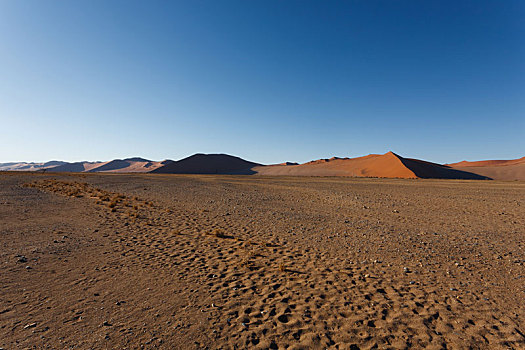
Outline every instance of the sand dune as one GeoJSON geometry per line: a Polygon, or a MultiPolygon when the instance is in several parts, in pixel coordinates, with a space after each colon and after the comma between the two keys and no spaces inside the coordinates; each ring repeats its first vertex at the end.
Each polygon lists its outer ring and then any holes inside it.
{"type": "Polygon", "coordinates": [[[367,156],[356,158],[340,158],[334,157],[330,159],[324,159],[313,161],[299,165],[290,166],[280,165],[257,167],[253,169],[257,174],[264,175],[282,175],[305,176],[341,176],[364,177],[395,178],[439,178],[462,179],[485,179],[486,177],[472,173],[449,168],[438,164],[412,159],[404,158],[392,152],[389,152],[382,155],[372,154],[367,156]]]}
{"type": "Polygon", "coordinates": [[[473,161],[463,161],[455,163],[447,164],[447,166],[456,167],[474,167],[497,166],[504,166],[520,164],[525,163],[525,157],[521,157],[523,158],[508,160],[495,160],[473,161]]]}
{"type": "Polygon", "coordinates": [[[130,158],[122,160],[120,159],[113,160],[88,171],[90,172],[150,172],[164,165],[160,162],[156,162],[141,158],[130,158]]]}
{"type": "Polygon", "coordinates": [[[516,180],[525,181],[525,157],[511,160],[501,160],[469,161],[464,161],[447,165],[457,170],[471,172],[497,180],[509,181],[516,180]]]}
{"type": "Polygon", "coordinates": [[[131,173],[138,172],[149,172],[162,166],[163,166],[163,162],[156,162],[141,158],[128,158],[126,159],[117,159],[105,162],[84,162],[66,163],[49,169],[50,171],[57,172],[127,172],[131,173]]]}
{"type": "Polygon", "coordinates": [[[311,176],[342,176],[365,177],[409,178],[416,178],[417,176],[400,161],[397,155],[391,152],[381,155],[370,155],[358,158],[348,159],[335,158],[318,160],[298,165],[281,165],[258,167],[253,169],[257,174],[264,175],[288,175],[311,176]]]}
{"type": "Polygon", "coordinates": [[[95,168],[107,163],[108,162],[89,162],[85,161],[87,162],[79,162],[69,163],[63,164],[59,166],[51,168],[48,170],[55,172],[82,172],[89,171],[95,168]]]}
{"type": "Polygon", "coordinates": [[[260,164],[248,161],[234,156],[223,154],[196,154],[178,161],[174,161],[152,171],[154,173],[190,174],[253,174],[252,167],[261,166],[260,164]]]}
{"type": "Polygon", "coordinates": [[[293,176],[339,176],[362,177],[393,178],[477,179],[512,180],[525,180],[525,157],[519,159],[507,160],[464,161],[456,163],[442,165],[417,159],[405,158],[391,151],[381,155],[377,154],[354,158],[343,158],[335,157],[310,161],[302,164],[291,162],[269,165],[263,165],[226,154],[196,154],[178,161],[166,160],[158,162],[138,157],[105,161],[68,163],[56,161],[44,163],[0,163],[0,171],[32,171],[47,170],[55,172],[97,172],[142,173],[191,174],[219,174],[293,176]]]}
{"type": "Polygon", "coordinates": [[[58,166],[67,163],[62,161],[50,161],[42,163],[28,162],[18,162],[0,163],[0,171],[36,171],[50,168],[58,166]]]}

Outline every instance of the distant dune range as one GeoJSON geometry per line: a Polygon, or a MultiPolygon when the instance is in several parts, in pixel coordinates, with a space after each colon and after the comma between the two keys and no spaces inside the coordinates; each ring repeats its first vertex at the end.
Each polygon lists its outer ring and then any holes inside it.
{"type": "Polygon", "coordinates": [[[388,152],[383,155],[375,154],[354,158],[340,158],[320,159],[301,164],[290,162],[272,165],[265,165],[248,161],[238,157],[224,154],[196,154],[178,161],[166,160],[160,162],[139,158],[118,159],[105,162],[78,162],[70,163],[55,161],[44,163],[0,163],[0,171],[40,171],[63,172],[102,172],[135,173],[184,174],[226,174],[249,175],[290,176],[336,176],[415,179],[419,178],[495,180],[516,180],[525,181],[525,157],[513,160],[491,160],[471,162],[466,161],[443,165],[420,160],[402,157],[392,152],[388,152]]]}
{"type": "Polygon", "coordinates": [[[464,161],[458,163],[448,164],[446,165],[448,166],[461,171],[471,172],[497,180],[504,180],[508,181],[515,180],[525,181],[525,157],[512,160],[497,160],[475,161],[474,162],[464,161]]]}
{"type": "Polygon", "coordinates": [[[54,172],[124,172],[128,173],[135,172],[150,172],[164,165],[162,162],[156,162],[140,158],[129,158],[125,159],[118,159],[106,162],[83,162],[67,163],[56,167],[46,169],[54,172]]]}

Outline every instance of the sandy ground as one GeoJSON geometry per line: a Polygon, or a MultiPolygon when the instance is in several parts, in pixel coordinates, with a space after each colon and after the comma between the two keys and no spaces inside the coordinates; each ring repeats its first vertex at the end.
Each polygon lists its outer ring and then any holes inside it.
{"type": "Polygon", "coordinates": [[[525,349],[525,183],[518,182],[275,177],[75,174],[70,175],[2,173],[0,179],[0,347],[4,349],[34,348],[73,349],[155,348],[174,349],[326,349],[390,349],[417,348],[442,349],[525,349]]]}

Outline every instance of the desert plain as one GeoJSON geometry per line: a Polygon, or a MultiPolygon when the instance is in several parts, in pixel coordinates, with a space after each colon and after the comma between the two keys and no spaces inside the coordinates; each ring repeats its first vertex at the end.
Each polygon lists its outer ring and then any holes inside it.
{"type": "Polygon", "coordinates": [[[55,174],[0,172],[0,349],[318,349],[525,349],[525,183],[516,181],[389,179],[321,177],[131,174],[55,174]]]}

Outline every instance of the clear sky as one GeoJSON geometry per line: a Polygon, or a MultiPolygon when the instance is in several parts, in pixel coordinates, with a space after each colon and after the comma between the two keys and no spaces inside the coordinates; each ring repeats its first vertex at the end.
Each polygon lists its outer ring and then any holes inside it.
{"type": "Polygon", "coordinates": [[[302,0],[220,1],[11,0],[0,0],[0,161],[101,160],[138,156],[154,159],[178,159],[198,152],[231,154],[262,163],[309,160],[334,156],[355,156],[392,151],[404,156],[439,162],[488,159],[507,159],[525,156],[525,1],[390,1],[306,1],[302,0]]]}

